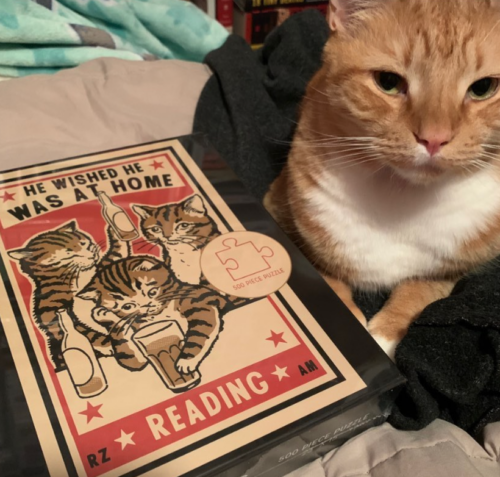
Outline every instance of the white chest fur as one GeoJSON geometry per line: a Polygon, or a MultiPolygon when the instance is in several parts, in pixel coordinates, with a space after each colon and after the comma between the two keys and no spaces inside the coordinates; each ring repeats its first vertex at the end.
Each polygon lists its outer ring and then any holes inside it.
{"type": "Polygon", "coordinates": [[[200,263],[201,255],[201,250],[193,250],[193,247],[189,244],[178,244],[173,246],[168,246],[168,252],[171,258],[171,266],[177,278],[185,283],[194,284],[199,284],[201,277],[201,267],[200,263]]]}
{"type": "Polygon", "coordinates": [[[442,183],[420,188],[390,188],[387,178],[375,178],[351,170],[334,174],[324,174],[319,187],[309,192],[307,196],[312,215],[327,232],[331,243],[336,243],[338,251],[358,273],[357,285],[365,289],[390,287],[407,278],[429,276],[442,267],[445,261],[456,258],[465,242],[487,228],[500,212],[500,178],[490,170],[483,170],[470,177],[448,179],[442,183]]]}

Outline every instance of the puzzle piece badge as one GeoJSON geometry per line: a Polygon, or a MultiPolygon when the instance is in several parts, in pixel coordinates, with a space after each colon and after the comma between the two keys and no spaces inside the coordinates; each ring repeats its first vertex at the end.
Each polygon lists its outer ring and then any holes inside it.
{"type": "Polygon", "coordinates": [[[216,255],[234,281],[240,280],[265,271],[271,268],[271,265],[267,259],[274,256],[274,252],[270,247],[266,246],[259,249],[252,240],[248,240],[241,243],[235,238],[227,238],[222,243],[225,248],[217,252],[216,255]]]}
{"type": "Polygon", "coordinates": [[[260,233],[247,231],[234,231],[218,236],[205,246],[202,252],[200,260],[201,268],[205,277],[210,284],[225,294],[246,298],[258,298],[267,296],[281,289],[287,282],[291,274],[292,266],[291,260],[285,248],[278,242],[272,238],[260,233]]]}

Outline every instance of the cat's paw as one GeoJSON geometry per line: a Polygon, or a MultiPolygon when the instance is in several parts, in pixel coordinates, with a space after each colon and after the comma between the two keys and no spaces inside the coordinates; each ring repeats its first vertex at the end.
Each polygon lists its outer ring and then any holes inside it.
{"type": "Polygon", "coordinates": [[[382,310],[371,319],[368,324],[368,331],[378,344],[392,361],[395,362],[395,357],[396,349],[406,333],[406,329],[402,325],[398,323],[397,319],[399,315],[390,314],[382,310]]]}
{"type": "Polygon", "coordinates": [[[378,344],[387,355],[394,363],[395,359],[395,355],[396,349],[400,342],[396,340],[390,340],[380,335],[376,334],[372,334],[372,336],[378,344]]]}
{"type": "Polygon", "coordinates": [[[121,319],[109,310],[103,307],[97,307],[92,310],[92,317],[97,323],[102,324],[117,323],[121,319]]]}
{"type": "Polygon", "coordinates": [[[200,360],[196,358],[187,359],[183,358],[185,359],[180,359],[177,361],[175,366],[177,370],[180,374],[190,374],[196,371],[197,371],[199,363],[200,360]]]}

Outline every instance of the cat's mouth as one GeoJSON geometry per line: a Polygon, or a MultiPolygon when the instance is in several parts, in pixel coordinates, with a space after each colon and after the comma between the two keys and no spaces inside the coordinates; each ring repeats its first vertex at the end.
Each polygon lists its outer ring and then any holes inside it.
{"type": "Polygon", "coordinates": [[[392,177],[402,179],[411,184],[420,185],[433,182],[441,178],[454,169],[456,170],[461,169],[457,166],[456,161],[452,161],[440,155],[432,156],[423,154],[417,154],[415,155],[389,156],[385,158],[385,164],[389,172],[392,177]]]}
{"type": "Polygon", "coordinates": [[[145,313],[145,318],[152,317],[158,315],[162,310],[163,309],[159,306],[143,306],[142,308],[141,306],[141,311],[145,313]]]}
{"type": "Polygon", "coordinates": [[[195,241],[191,239],[187,240],[182,239],[174,240],[165,239],[163,242],[168,248],[168,246],[187,245],[189,246],[196,250],[197,244],[198,243],[194,243],[195,241]]]}
{"type": "Polygon", "coordinates": [[[444,168],[431,164],[424,164],[420,165],[413,165],[410,167],[403,167],[391,165],[391,168],[398,177],[412,184],[419,185],[432,182],[442,177],[447,172],[444,168]]]}
{"type": "Polygon", "coordinates": [[[176,245],[180,242],[166,238],[159,238],[161,239],[157,239],[156,243],[159,245],[166,245],[164,246],[172,245],[176,245]]]}
{"type": "Polygon", "coordinates": [[[91,256],[79,255],[75,255],[73,256],[71,261],[79,266],[80,270],[85,271],[92,268],[93,267],[98,263],[99,259],[99,255],[100,254],[96,253],[95,254],[91,256]]]}
{"type": "Polygon", "coordinates": [[[134,318],[133,321],[138,324],[149,324],[157,322],[159,319],[163,319],[161,316],[161,309],[159,309],[154,311],[148,310],[144,311],[144,314],[134,318]]]}

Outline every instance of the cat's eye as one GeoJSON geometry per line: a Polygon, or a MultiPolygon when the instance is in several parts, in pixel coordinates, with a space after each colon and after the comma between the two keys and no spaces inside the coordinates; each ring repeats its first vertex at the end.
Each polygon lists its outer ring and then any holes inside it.
{"type": "Polygon", "coordinates": [[[153,233],[161,233],[162,229],[158,226],[155,226],[150,229],[153,233]]]}
{"type": "Polygon", "coordinates": [[[391,95],[405,94],[407,90],[407,84],[405,79],[396,73],[381,71],[374,73],[374,78],[377,85],[384,93],[391,95]]]}
{"type": "Polygon", "coordinates": [[[129,311],[135,308],[136,305],[134,304],[129,304],[131,303],[127,304],[126,304],[122,306],[122,309],[126,311],[129,311]]]}
{"type": "Polygon", "coordinates": [[[149,298],[153,298],[157,296],[159,292],[159,288],[152,288],[148,293],[149,298]]]}
{"type": "Polygon", "coordinates": [[[489,77],[485,77],[475,82],[469,87],[468,92],[469,97],[474,100],[479,101],[485,100],[490,98],[497,92],[499,84],[499,80],[497,78],[489,77]]]}
{"type": "Polygon", "coordinates": [[[190,224],[185,222],[184,223],[180,223],[177,227],[178,230],[185,230],[189,228],[190,226],[190,224]]]}

